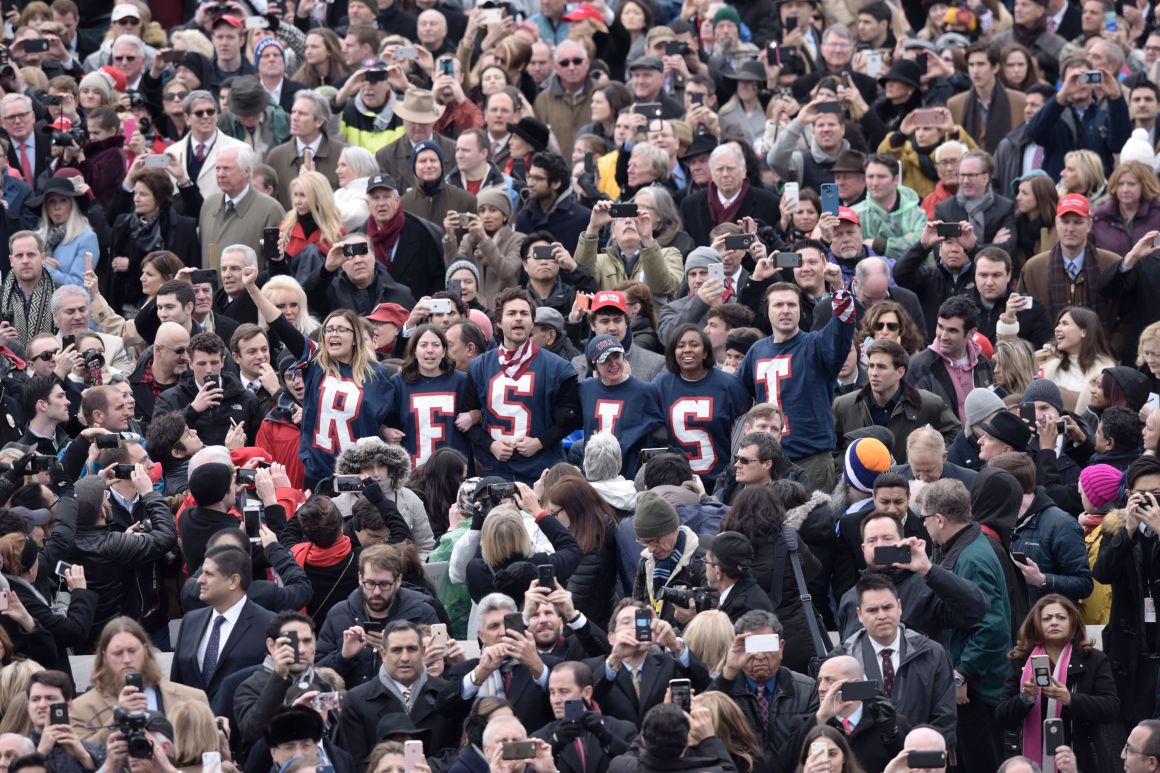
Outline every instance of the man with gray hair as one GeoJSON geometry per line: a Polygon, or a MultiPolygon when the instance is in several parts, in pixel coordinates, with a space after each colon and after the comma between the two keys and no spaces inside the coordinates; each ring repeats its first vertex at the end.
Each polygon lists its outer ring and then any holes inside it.
{"type": "Polygon", "coordinates": [[[263,229],[278,227],[285,213],[279,202],[252,187],[250,179],[255,161],[254,151],[248,146],[238,143],[218,153],[215,166],[217,184],[220,189],[218,193],[205,196],[200,215],[199,224],[202,248],[202,265],[212,265],[211,246],[233,244],[257,245],[263,237],[263,229]]]}
{"type": "Polygon", "coordinates": [[[933,216],[936,205],[954,196],[958,190],[959,182],[959,163],[963,155],[968,149],[966,145],[953,139],[939,145],[933,154],[938,180],[934,191],[923,198],[921,206],[929,216],[933,216]]]}
{"type": "Polygon", "coordinates": [[[25,182],[34,187],[39,176],[48,168],[51,161],[51,137],[34,131],[36,120],[32,102],[28,96],[18,93],[8,93],[0,101],[0,124],[7,133],[9,139],[8,160],[9,166],[14,170],[18,170],[25,182]]]}
{"type": "Polygon", "coordinates": [[[736,222],[746,217],[772,222],[780,211],[777,198],[773,194],[758,187],[743,188],[746,178],[746,163],[744,155],[736,143],[730,142],[717,147],[710,155],[710,183],[705,190],[690,195],[681,203],[681,212],[686,230],[698,246],[712,244],[710,230],[724,222],[736,222]]]}
{"type": "MultiPolygon", "coordinates": [[[[851,289],[854,297],[856,324],[860,325],[864,314],[876,304],[888,300],[900,304],[912,318],[919,330],[925,330],[927,324],[922,305],[917,295],[911,290],[891,283],[890,265],[883,257],[867,256],[860,259],[854,268],[851,289]]],[[[832,316],[832,303],[828,294],[814,306],[811,330],[822,330],[832,316]]],[[[843,216],[853,211],[843,207],[843,216]]]]}
{"type": "Polygon", "coordinates": [[[55,290],[51,299],[51,309],[54,323],[58,331],[57,338],[62,342],[66,336],[94,335],[100,338],[104,346],[104,356],[106,364],[110,367],[128,375],[134,368],[134,360],[120,336],[90,330],[89,294],[85,289],[77,285],[62,285],[55,290]]]}
{"type": "Polygon", "coordinates": [[[577,129],[591,122],[590,98],[594,89],[592,80],[588,77],[589,63],[586,50],[575,40],[564,40],[556,49],[554,54],[555,70],[548,79],[545,87],[536,98],[534,108],[536,117],[553,128],[560,146],[560,153],[565,158],[572,159],[572,149],[577,129]]]}
{"type": "Polygon", "coordinates": [[[286,210],[291,207],[292,181],[299,176],[303,168],[323,174],[333,190],[340,187],[337,176],[337,167],[340,154],[346,144],[340,139],[332,139],[325,134],[331,115],[328,99],[311,90],[302,90],[296,95],[290,114],[290,139],[269,151],[265,161],[278,175],[277,199],[286,210]]]}
{"type": "Polygon", "coordinates": [[[0,773],[8,773],[10,763],[19,757],[36,753],[36,744],[27,736],[16,733],[2,733],[0,737],[0,773]]]}
{"type": "Polygon", "coordinates": [[[221,251],[219,271],[220,277],[220,287],[214,292],[212,310],[218,314],[223,314],[240,323],[258,324],[258,314],[257,309],[245,286],[243,279],[243,272],[246,267],[259,267],[258,256],[254,249],[245,244],[232,244],[221,251]]]}
{"type": "MultiPolygon", "coordinates": [[[[183,110],[189,129],[187,135],[168,149],[185,168],[189,179],[198,189],[204,200],[220,192],[216,176],[216,163],[220,154],[229,149],[244,147],[244,143],[219,130],[217,123],[219,106],[216,97],[208,91],[199,89],[190,92],[182,102],[183,110]]],[[[203,232],[203,244],[206,243],[203,232]]]]}
{"type": "Polygon", "coordinates": [[[142,76],[148,63],[148,52],[144,41],[136,35],[120,35],[114,41],[112,49],[112,66],[124,76],[126,83],[126,90],[139,90],[142,76]]]}

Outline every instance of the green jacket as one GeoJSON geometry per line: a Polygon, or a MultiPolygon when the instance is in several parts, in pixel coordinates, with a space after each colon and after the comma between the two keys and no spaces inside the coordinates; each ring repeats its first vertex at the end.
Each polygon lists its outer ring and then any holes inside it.
{"type": "MultiPolygon", "coordinates": [[[[259,130],[267,151],[287,141],[290,136],[290,130],[289,117],[280,106],[271,104],[266,110],[266,114],[260,126],[259,130]]],[[[238,122],[235,115],[231,112],[224,115],[219,119],[218,126],[223,132],[232,137],[248,143],[248,130],[238,122]]]]}
{"type": "MultiPolygon", "coordinates": [[[[670,298],[675,296],[684,277],[683,259],[678,249],[671,247],[661,247],[655,240],[652,246],[642,249],[636,267],[638,271],[643,271],[644,279],[654,296],[670,298]]],[[[611,242],[602,250],[598,250],[598,239],[587,235],[587,231],[581,231],[574,258],[578,264],[588,267],[594,274],[601,290],[610,290],[627,278],[624,262],[616,245],[611,242]]]]}
{"type": "Polygon", "coordinates": [[[978,524],[971,523],[948,544],[941,546],[936,556],[939,563],[959,577],[977,585],[992,603],[982,620],[968,630],[952,630],[949,653],[956,669],[967,681],[970,700],[979,700],[990,706],[998,705],[1009,666],[1007,655],[1012,646],[1009,623],[1010,605],[1005,577],[999,561],[978,524]]]}
{"type": "Polygon", "coordinates": [[[868,194],[863,201],[855,204],[853,208],[860,218],[863,237],[872,240],[885,239],[885,248],[881,250],[875,245],[875,251],[884,256],[896,260],[900,259],[918,240],[928,218],[925,211],[921,209],[919,196],[913,189],[903,186],[898,186],[899,203],[897,207],[888,212],[879,207],[868,194]]]}

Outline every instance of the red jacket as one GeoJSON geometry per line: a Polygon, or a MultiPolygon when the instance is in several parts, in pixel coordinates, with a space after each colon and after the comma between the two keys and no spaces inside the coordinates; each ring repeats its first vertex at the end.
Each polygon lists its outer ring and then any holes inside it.
{"type": "MultiPolygon", "coordinates": [[[[262,421],[256,436],[256,444],[266,450],[273,460],[284,465],[292,486],[300,491],[304,488],[305,468],[299,453],[300,435],[300,427],[291,422],[280,419],[272,418],[270,414],[262,421]]],[[[293,512],[292,508],[287,510],[288,514],[293,512]]]]}
{"type": "MultiPolygon", "coordinates": [[[[290,234],[285,254],[292,258],[297,256],[302,250],[311,245],[317,245],[324,258],[331,248],[331,243],[322,239],[322,233],[320,229],[315,230],[309,238],[306,237],[301,224],[296,222],[290,234]]],[[[346,235],[346,229],[341,227],[341,234],[346,235]]]]}

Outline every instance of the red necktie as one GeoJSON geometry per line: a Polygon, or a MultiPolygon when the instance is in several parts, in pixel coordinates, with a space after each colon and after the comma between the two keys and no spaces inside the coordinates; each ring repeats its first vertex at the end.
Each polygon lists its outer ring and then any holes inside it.
{"type": "Polygon", "coordinates": [[[35,186],[34,170],[28,152],[28,147],[27,142],[21,144],[20,155],[20,162],[25,181],[30,185],[35,186]]]}
{"type": "Polygon", "coordinates": [[[510,693],[512,678],[512,671],[504,671],[502,674],[505,696],[510,698],[510,693]]]}
{"type": "Polygon", "coordinates": [[[848,737],[852,732],[852,726],[848,718],[839,718],[845,733],[848,737]]]}
{"type": "Polygon", "coordinates": [[[575,741],[576,746],[580,759],[580,768],[582,773],[586,770],[586,756],[583,745],[582,740],[578,738],[575,741]]]}
{"type": "Polygon", "coordinates": [[[728,301],[733,297],[735,289],[734,279],[731,277],[726,277],[724,280],[724,286],[723,301],[728,301]]]}
{"type": "Polygon", "coordinates": [[[198,162],[204,162],[206,155],[206,147],[204,143],[198,143],[195,149],[195,157],[198,162]]]}
{"type": "Polygon", "coordinates": [[[892,649],[886,648],[881,651],[883,683],[883,692],[889,699],[892,695],[892,690],[895,677],[895,673],[891,657],[893,653],[892,649]]]}

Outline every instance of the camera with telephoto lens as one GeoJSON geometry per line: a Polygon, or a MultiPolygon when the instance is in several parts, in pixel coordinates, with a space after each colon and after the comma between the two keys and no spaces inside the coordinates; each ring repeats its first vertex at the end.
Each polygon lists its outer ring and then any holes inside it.
{"type": "Polygon", "coordinates": [[[664,601],[668,601],[677,606],[687,609],[690,599],[695,603],[696,611],[700,612],[716,608],[719,598],[719,594],[713,588],[707,587],[679,588],[671,587],[663,587],[657,599],[664,601]]]}
{"type": "Polygon", "coordinates": [[[53,145],[59,147],[68,147],[72,146],[81,147],[85,145],[89,140],[89,136],[87,131],[84,126],[78,125],[72,127],[66,131],[60,131],[51,124],[42,127],[42,133],[51,136],[53,145]]]}
{"type": "Polygon", "coordinates": [[[114,727],[121,733],[128,745],[128,757],[138,759],[151,759],[153,755],[153,743],[146,731],[148,720],[148,713],[141,711],[126,711],[118,706],[114,711],[114,727]]]}
{"type": "Polygon", "coordinates": [[[128,93],[130,105],[130,108],[143,108],[147,106],[144,96],[140,91],[130,90],[128,93]]]}

